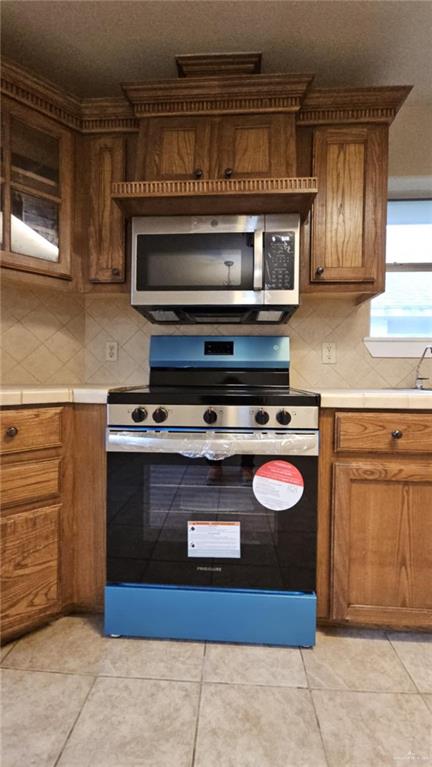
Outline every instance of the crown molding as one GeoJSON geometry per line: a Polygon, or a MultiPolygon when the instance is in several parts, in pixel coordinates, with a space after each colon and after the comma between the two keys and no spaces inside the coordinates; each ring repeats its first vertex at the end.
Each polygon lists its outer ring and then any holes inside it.
{"type": "Polygon", "coordinates": [[[391,124],[400,108],[412,89],[412,86],[390,86],[386,87],[360,88],[320,88],[308,90],[297,118],[297,122],[303,125],[330,124],[335,123],[378,123],[391,124]]]}
{"type": "Polygon", "coordinates": [[[231,75],[204,77],[194,77],[122,84],[122,89],[133,108],[137,118],[168,115],[205,114],[268,112],[298,112],[306,92],[313,79],[313,75],[282,74],[258,75],[231,75]]]}
{"type": "Polygon", "coordinates": [[[180,77],[203,77],[223,75],[247,75],[260,74],[262,61],[262,52],[241,52],[239,53],[220,53],[198,54],[183,54],[175,57],[178,75],[180,77]]]}
{"type": "Polygon", "coordinates": [[[9,60],[3,58],[1,64],[1,90],[2,94],[36,110],[66,126],[83,133],[104,132],[117,132],[138,131],[138,123],[129,104],[123,96],[115,97],[80,99],[67,93],[43,78],[35,76],[20,66],[9,60]]]}

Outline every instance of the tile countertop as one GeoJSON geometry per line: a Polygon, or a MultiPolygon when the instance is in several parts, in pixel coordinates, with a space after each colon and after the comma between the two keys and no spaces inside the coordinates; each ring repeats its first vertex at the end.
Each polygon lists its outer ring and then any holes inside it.
{"type": "MultiPolygon", "coordinates": [[[[432,390],[398,389],[324,389],[320,390],[321,396],[321,406],[325,408],[374,409],[403,409],[432,410],[432,390]]],[[[84,404],[106,404],[108,387],[107,385],[84,385],[50,387],[46,386],[0,386],[0,406],[58,403],[70,402],[84,404]]]]}

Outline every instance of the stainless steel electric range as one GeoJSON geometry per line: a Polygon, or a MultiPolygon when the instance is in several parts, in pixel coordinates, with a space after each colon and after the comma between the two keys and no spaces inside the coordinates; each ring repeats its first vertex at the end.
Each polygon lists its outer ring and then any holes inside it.
{"type": "Polygon", "coordinates": [[[289,341],[288,337],[256,336],[153,336],[150,344],[150,386],[110,390],[108,397],[107,583],[105,593],[105,628],[106,634],[310,646],[315,638],[316,531],[319,395],[289,387],[289,341]]]}

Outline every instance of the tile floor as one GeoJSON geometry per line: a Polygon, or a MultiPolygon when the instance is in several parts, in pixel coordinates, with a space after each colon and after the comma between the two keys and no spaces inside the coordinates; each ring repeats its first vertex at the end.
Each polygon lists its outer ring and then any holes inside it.
{"type": "Polygon", "coordinates": [[[410,633],[350,630],[319,631],[316,648],[308,650],[147,640],[103,638],[100,618],[76,616],[64,618],[1,649],[2,719],[2,767],[409,767],[432,767],[432,635],[410,633]]]}

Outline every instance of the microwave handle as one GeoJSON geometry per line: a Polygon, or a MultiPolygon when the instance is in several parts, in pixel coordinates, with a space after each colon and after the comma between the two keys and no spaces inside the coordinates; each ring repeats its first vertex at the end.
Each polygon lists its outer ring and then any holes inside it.
{"type": "Polygon", "coordinates": [[[256,229],[254,235],[254,263],[253,284],[253,288],[255,291],[259,291],[263,289],[263,247],[264,233],[263,229],[256,229]]]}

